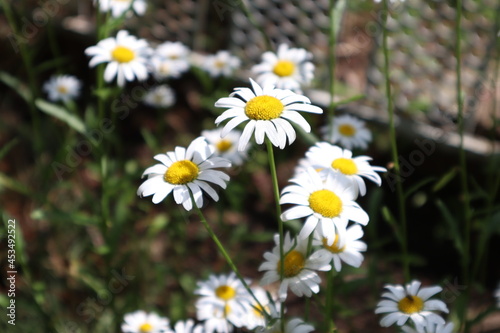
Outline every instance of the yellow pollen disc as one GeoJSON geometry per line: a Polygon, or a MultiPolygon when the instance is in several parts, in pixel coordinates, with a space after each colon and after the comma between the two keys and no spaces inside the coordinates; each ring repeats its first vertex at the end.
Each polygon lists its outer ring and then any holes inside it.
{"type": "Polygon", "coordinates": [[[350,136],[348,137],[355,135],[356,131],[356,130],[352,125],[348,124],[343,124],[338,127],[338,131],[344,136],[350,136]]]}
{"type": "Polygon", "coordinates": [[[335,169],[346,175],[352,175],[357,174],[358,170],[358,169],[355,163],[352,159],[344,158],[338,158],[333,161],[331,165],[333,169],[335,169]]]}
{"type": "Polygon", "coordinates": [[[219,69],[221,69],[225,67],[225,62],[221,61],[215,61],[214,64],[215,67],[219,69]]]}
{"type": "Polygon", "coordinates": [[[342,202],[336,194],[329,190],[323,189],[314,192],[310,194],[309,199],[309,205],[311,209],[315,212],[320,214],[324,217],[331,218],[338,216],[342,211],[342,202]]]}
{"type": "Polygon", "coordinates": [[[142,324],[139,328],[139,331],[142,333],[147,333],[152,331],[153,330],[153,326],[152,325],[148,323],[146,323],[142,324]]]}
{"type": "Polygon", "coordinates": [[[283,103],[279,100],[277,98],[265,95],[257,96],[246,103],[245,110],[245,114],[250,118],[256,120],[269,120],[278,118],[281,114],[284,109],[283,103]]]}
{"type": "Polygon", "coordinates": [[[256,304],[255,304],[253,308],[254,315],[258,317],[264,317],[264,308],[268,311],[269,311],[269,309],[268,307],[261,307],[260,305],[256,304]]]}
{"type": "Polygon", "coordinates": [[[117,46],[112,52],[112,58],[116,61],[120,63],[127,63],[131,61],[135,58],[135,55],[133,51],[126,47],[121,46],[117,46]]]}
{"type": "Polygon", "coordinates": [[[216,288],[215,293],[217,297],[222,299],[225,301],[227,301],[235,297],[236,293],[235,289],[231,287],[226,285],[223,285],[216,288]]]}
{"type": "Polygon", "coordinates": [[[218,151],[223,153],[224,152],[228,151],[233,145],[234,144],[230,141],[226,139],[221,139],[221,140],[217,142],[215,146],[218,151]]]}
{"type": "Polygon", "coordinates": [[[60,85],[62,86],[58,86],[57,88],[57,91],[62,94],[66,94],[68,91],[67,87],[60,85]]]}
{"type": "Polygon", "coordinates": [[[182,160],[173,163],[167,170],[164,176],[164,180],[171,184],[178,185],[185,184],[191,182],[197,178],[199,173],[199,169],[197,165],[192,162],[188,160],[182,160]]]}
{"type": "MultiPolygon", "coordinates": [[[[284,259],[284,272],[283,274],[285,278],[293,277],[297,275],[304,269],[305,263],[305,258],[301,252],[293,250],[287,254],[284,259]]],[[[281,265],[281,261],[278,261],[277,271],[280,271],[281,265]]]]}
{"type": "Polygon", "coordinates": [[[328,245],[327,238],[323,238],[322,240],[323,246],[324,247],[328,250],[333,253],[339,253],[344,251],[345,250],[345,246],[341,248],[338,247],[339,239],[338,235],[335,235],[335,239],[332,245],[328,245]]]}
{"type": "Polygon", "coordinates": [[[402,312],[407,314],[411,314],[416,313],[422,311],[424,304],[423,300],[420,297],[411,295],[408,295],[402,299],[398,302],[398,309],[402,312]]]}
{"type": "Polygon", "coordinates": [[[295,70],[295,65],[293,62],[286,60],[279,60],[275,65],[272,72],[278,76],[283,77],[289,76],[293,74],[295,70]]]}

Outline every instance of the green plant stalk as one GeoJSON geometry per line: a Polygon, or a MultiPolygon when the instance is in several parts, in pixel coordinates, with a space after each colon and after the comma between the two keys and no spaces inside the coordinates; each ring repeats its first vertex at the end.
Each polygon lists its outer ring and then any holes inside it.
{"type": "Polygon", "coordinates": [[[387,22],[388,13],[389,9],[388,4],[388,0],[383,0],[383,17],[382,21],[383,27],[383,47],[384,61],[385,89],[388,109],[390,138],[392,157],[394,165],[394,171],[397,177],[396,186],[396,191],[398,199],[399,216],[401,232],[401,246],[403,258],[403,270],[405,281],[409,283],[410,277],[410,273],[408,252],[407,239],[407,228],[406,213],[404,189],[403,188],[400,177],[400,166],[398,158],[398,152],[395,127],[394,118],[394,109],[392,99],[389,70],[389,52],[387,40],[388,35],[387,22]]]}
{"type": "Polygon", "coordinates": [[[247,283],[241,274],[225,249],[223,245],[213,230],[208,223],[201,210],[196,204],[191,189],[188,189],[192,203],[202,223],[207,231],[209,235],[216,245],[220,253],[224,258],[232,270],[237,276],[242,283],[245,288],[256,302],[262,311],[263,311],[266,318],[269,318],[270,314],[265,310],[265,308],[256,297],[247,283]]]}
{"type": "Polygon", "coordinates": [[[336,61],[335,46],[336,42],[335,13],[335,6],[336,0],[329,0],[329,41],[328,45],[329,63],[329,88],[330,100],[328,110],[328,137],[331,138],[333,131],[333,122],[335,111],[335,103],[334,99],[335,89],[335,73],[336,61]]]}
{"type": "Polygon", "coordinates": [[[262,36],[267,50],[271,50],[272,48],[272,44],[270,38],[261,25],[259,25],[255,18],[248,8],[247,8],[245,3],[243,0],[239,0],[240,7],[244,14],[252,25],[260,32],[262,36]]]}
{"type": "MultiPolygon", "coordinates": [[[[40,118],[34,102],[38,96],[38,91],[31,57],[23,42],[16,43],[17,44],[28,78],[28,82],[31,93],[31,98],[29,103],[29,107],[33,123],[34,150],[39,155],[42,151],[42,145],[43,141],[40,134],[40,118]]],[[[14,36],[18,36],[19,34],[12,10],[11,6],[7,0],[2,0],[1,2],[6,18],[14,36]]],[[[18,42],[17,37],[15,37],[15,41],[18,42]]],[[[34,161],[38,161],[37,157],[34,161]]]]}
{"type": "MultiPolygon", "coordinates": [[[[277,218],[278,224],[280,249],[280,284],[283,280],[284,276],[284,259],[283,236],[283,222],[281,218],[281,214],[280,197],[278,181],[274,156],[273,146],[269,139],[266,136],[266,143],[268,155],[269,163],[273,186],[273,190],[275,201],[277,218]]],[[[280,300],[281,305],[280,310],[280,316],[281,332],[284,332],[284,306],[280,300]]]]}
{"type": "Polygon", "coordinates": [[[331,332],[335,330],[335,325],[333,319],[333,295],[334,287],[333,289],[334,279],[334,273],[333,260],[331,263],[332,265],[331,270],[326,273],[327,275],[327,279],[326,300],[325,315],[324,320],[325,320],[327,324],[326,329],[327,327],[326,332],[331,332]]]}

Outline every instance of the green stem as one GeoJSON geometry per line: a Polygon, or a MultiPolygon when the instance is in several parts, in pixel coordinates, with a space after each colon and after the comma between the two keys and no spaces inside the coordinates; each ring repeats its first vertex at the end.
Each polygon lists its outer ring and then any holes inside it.
{"type": "MultiPolygon", "coordinates": [[[[284,266],[284,259],[283,236],[283,222],[281,218],[281,214],[280,197],[278,181],[274,156],[273,148],[272,144],[268,138],[265,139],[266,143],[268,155],[269,163],[273,186],[273,190],[275,201],[279,233],[280,253],[280,284],[283,280],[284,266]]],[[[280,315],[281,331],[284,332],[284,306],[280,300],[281,305],[280,310],[280,315]]]]}
{"type": "Polygon", "coordinates": [[[272,44],[268,34],[265,31],[261,25],[256,21],[254,16],[246,6],[244,0],[239,1],[241,9],[249,21],[261,34],[263,38],[265,44],[265,48],[268,50],[272,50],[272,44]]]}
{"type": "Polygon", "coordinates": [[[391,145],[392,158],[394,165],[394,171],[396,175],[396,191],[398,199],[399,215],[401,234],[401,244],[403,259],[403,270],[405,281],[409,283],[410,277],[410,273],[408,252],[407,239],[407,227],[406,216],[405,197],[400,175],[400,166],[398,158],[398,152],[394,119],[394,109],[392,99],[389,71],[389,52],[387,40],[388,35],[387,20],[389,8],[388,7],[388,0],[384,0],[383,3],[383,45],[384,63],[385,85],[389,118],[390,141],[391,145]]]}
{"type": "Polygon", "coordinates": [[[329,43],[328,47],[329,59],[329,86],[330,100],[328,110],[328,124],[329,128],[328,133],[328,137],[331,138],[333,134],[333,122],[335,111],[335,103],[334,99],[335,87],[335,73],[336,61],[335,46],[336,42],[335,15],[335,0],[329,0],[329,43]]]}
{"type": "MultiPolygon", "coordinates": [[[[456,61],[456,99],[458,111],[458,129],[460,137],[459,157],[460,169],[460,178],[463,198],[464,220],[464,253],[462,261],[462,272],[464,284],[469,286],[471,285],[469,268],[470,266],[470,252],[471,214],[470,199],[467,180],[467,169],[464,145],[464,125],[463,102],[461,83],[461,30],[462,8],[462,0],[457,0],[456,5],[457,7],[455,29],[456,37],[456,47],[455,51],[456,61]]],[[[461,330],[466,330],[465,326],[466,320],[466,310],[471,288],[466,289],[465,301],[461,309],[459,316],[461,323],[461,330]]]]}
{"type": "Polygon", "coordinates": [[[225,249],[223,245],[213,230],[208,223],[201,210],[196,204],[194,197],[190,189],[189,188],[189,192],[192,203],[202,223],[207,231],[209,235],[216,245],[219,251],[225,259],[227,263],[249,293],[258,305],[266,318],[269,318],[270,314],[266,310],[265,308],[256,297],[247,283],[241,274],[225,249]]]}
{"type": "MultiPolygon", "coordinates": [[[[2,0],[1,3],[9,25],[12,31],[13,37],[21,57],[28,76],[28,83],[30,88],[31,96],[29,103],[29,107],[33,123],[33,133],[34,149],[36,153],[41,153],[43,140],[41,139],[40,132],[40,119],[39,114],[36,108],[35,101],[38,96],[39,95],[31,56],[25,46],[25,41],[17,38],[20,34],[17,28],[17,26],[11,6],[6,0],[2,0]]],[[[35,161],[39,161],[37,157],[35,161]]]]}
{"type": "Polygon", "coordinates": [[[324,319],[326,320],[327,326],[326,332],[332,332],[332,330],[335,330],[335,325],[333,319],[333,296],[334,272],[333,261],[331,262],[332,266],[331,270],[327,272],[327,281],[326,298],[325,317],[324,319]]]}

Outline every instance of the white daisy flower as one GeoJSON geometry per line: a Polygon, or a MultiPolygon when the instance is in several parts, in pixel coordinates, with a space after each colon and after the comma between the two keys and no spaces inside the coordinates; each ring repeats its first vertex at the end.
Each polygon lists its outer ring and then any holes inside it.
{"type": "Polygon", "coordinates": [[[333,173],[329,173],[323,179],[317,171],[311,168],[309,168],[304,172],[289,181],[295,184],[283,188],[280,200],[280,204],[291,204],[296,205],[282,213],[281,220],[286,221],[302,218],[306,218],[305,223],[299,235],[299,239],[306,239],[316,228],[318,224],[322,231],[322,234],[329,238],[328,243],[330,246],[334,241],[334,235],[341,232],[346,229],[349,220],[365,225],[369,222],[369,217],[365,211],[354,201],[356,198],[355,191],[349,180],[341,175],[333,173]]]}
{"type": "Polygon", "coordinates": [[[144,14],[146,10],[147,6],[145,0],[94,0],[94,5],[98,5],[101,12],[106,12],[111,11],[111,15],[116,18],[121,16],[125,13],[130,14],[131,10],[140,16],[144,14]]]}
{"type": "Polygon", "coordinates": [[[241,62],[239,58],[235,56],[231,55],[231,53],[224,50],[222,50],[213,55],[206,56],[205,61],[202,68],[209,73],[210,77],[228,76],[232,75],[232,74],[236,68],[240,67],[241,62]]]}
{"type": "Polygon", "coordinates": [[[259,302],[258,304],[253,298],[250,298],[250,307],[246,314],[244,321],[245,322],[244,326],[249,329],[252,330],[258,327],[264,327],[266,324],[266,317],[265,312],[273,318],[279,317],[280,307],[280,303],[276,303],[274,297],[270,295],[261,287],[253,287],[252,292],[259,302]],[[273,297],[271,300],[269,296],[273,297]]]}
{"type": "MultiPolygon", "coordinates": [[[[286,324],[284,333],[308,333],[314,331],[314,327],[312,325],[305,323],[302,319],[298,318],[291,318],[286,324]]],[[[281,321],[277,320],[271,327],[267,328],[260,328],[255,331],[258,333],[272,333],[281,332],[280,329],[281,321]]]]}
{"type": "Polygon", "coordinates": [[[270,51],[266,52],[262,55],[262,63],[255,65],[251,71],[257,75],[257,82],[262,85],[268,82],[281,89],[289,89],[301,94],[301,86],[309,84],[314,76],[314,66],[310,61],[312,58],[312,54],[304,49],[298,48],[290,48],[285,44],[280,44],[276,54],[270,51]]]}
{"type": "Polygon", "coordinates": [[[405,333],[452,333],[454,328],[454,324],[453,323],[441,324],[428,323],[425,327],[418,329],[413,328],[409,326],[405,326],[401,327],[402,331],[405,333]]]}
{"type": "Polygon", "coordinates": [[[382,182],[381,177],[375,172],[386,172],[386,168],[375,166],[370,166],[369,161],[373,158],[365,156],[352,157],[352,151],[344,149],[326,142],[320,142],[310,148],[306,154],[309,161],[313,168],[323,173],[332,172],[341,174],[350,180],[358,196],[358,190],[362,196],[366,194],[366,186],[362,177],[367,178],[379,186],[382,182]]]}
{"type": "Polygon", "coordinates": [[[149,313],[149,314],[141,310],[139,310],[132,313],[126,314],[124,317],[124,322],[121,326],[122,332],[127,333],[165,333],[170,332],[169,319],[161,317],[154,313],[149,313]]]}
{"type": "Polygon", "coordinates": [[[81,81],[74,76],[70,75],[55,75],[50,78],[43,86],[43,90],[48,94],[48,99],[54,102],[61,101],[66,102],[78,98],[80,94],[81,85],[81,81]]]}
{"type": "Polygon", "coordinates": [[[174,151],[167,152],[166,154],[158,154],[154,158],[162,163],[145,169],[143,176],[147,175],[148,179],[139,187],[137,194],[142,197],[153,195],[152,202],[156,204],[160,202],[172,192],[176,203],[181,204],[188,211],[192,209],[192,202],[189,193],[191,190],[197,207],[202,207],[203,203],[203,191],[207,193],[214,201],[218,201],[219,197],[217,193],[208,182],[216,184],[223,188],[226,188],[226,182],[229,181],[229,176],[221,171],[213,170],[215,168],[230,167],[231,163],[229,161],[219,157],[212,157],[214,151],[212,147],[207,144],[205,138],[199,137],[192,142],[187,148],[180,147],[176,147],[174,151]]]}
{"type": "Polygon", "coordinates": [[[191,51],[191,52],[189,55],[188,60],[191,66],[197,67],[199,68],[203,68],[207,60],[208,55],[200,53],[195,51],[191,51]]]}
{"type": "Polygon", "coordinates": [[[381,327],[389,327],[395,323],[399,326],[404,325],[409,318],[413,321],[417,329],[421,329],[428,324],[433,323],[443,325],[445,324],[444,318],[432,311],[439,311],[448,313],[448,309],[445,303],[440,300],[429,300],[430,297],[442,291],[442,288],[438,286],[428,287],[420,289],[421,283],[418,281],[413,281],[404,287],[400,285],[387,285],[384,287],[390,291],[381,294],[384,299],[377,304],[375,313],[379,314],[382,313],[386,314],[380,321],[381,327]]]}
{"type": "MultiPolygon", "coordinates": [[[[199,281],[197,284],[197,288],[194,293],[200,296],[197,302],[198,305],[210,304],[222,307],[227,306],[234,308],[238,307],[243,308],[249,308],[250,300],[251,296],[246,289],[241,281],[237,278],[236,273],[232,272],[228,275],[223,274],[218,276],[214,275],[210,275],[207,281],[199,281]]],[[[245,282],[250,283],[250,280],[245,282]]]]}
{"type": "Polygon", "coordinates": [[[222,129],[215,129],[213,130],[205,130],[201,133],[206,139],[208,143],[214,146],[215,150],[214,155],[227,159],[231,161],[232,165],[241,165],[247,157],[248,146],[242,151],[237,150],[237,146],[238,142],[241,136],[241,132],[237,130],[230,131],[223,139],[221,136],[222,129]]]}
{"type": "Polygon", "coordinates": [[[167,108],[171,106],[175,103],[175,95],[173,90],[167,85],[163,84],[164,85],[159,85],[152,88],[146,93],[143,99],[144,103],[150,106],[158,108],[167,108]]]}
{"type": "Polygon", "coordinates": [[[173,62],[173,64],[180,72],[184,72],[188,70],[190,66],[189,60],[190,56],[190,49],[182,43],[178,41],[173,42],[167,41],[162,43],[155,48],[154,55],[165,60],[169,60],[173,62]]]}
{"type": "Polygon", "coordinates": [[[325,255],[330,257],[333,262],[336,271],[341,271],[342,261],[351,266],[356,267],[360,267],[364,258],[361,252],[365,252],[367,248],[366,243],[359,240],[363,235],[363,231],[360,225],[354,225],[347,228],[345,233],[330,235],[323,235],[321,229],[316,229],[314,236],[313,245],[322,247],[319,251],[325,252],[325,255]],[[334,238],[333,244],[329,245],[327,240],[334,238]]]}
{"type": "Polygon", "coordinates": [[[221,135],[223,137],[233,129],[240,124],[248,121],[244,129],[239,142],[238,150],[244,150],[254,131],[257,144],[262,144],[265,137],[269,138],[272,144],[282,149],[286,146],[287,138],[290,145],[295,139],[297,134],[289,122],[292,122],[303,128],[306,132],[310,132],[311,128],[307,121],[296,111],[302,111],[320,114],[324,111],[316,106],[311,105],[310,101],[307,97],[296,94],[289,90],[276,89],[271,85],[267,85],[262,88],[254,81],[250,79],[253,90],[246,88],[236,88],[230,97],[221,98],[215,103],[215,107],[229,108],[218,117],[215,121],[217,125],[227,119],[232,118],[224,127],[221,135]]]}
{"type": "Polygon", "coordinates": [[[203,326],[201,325],[195,325],[193,319],[189,319],[184,321],[179,321],[175,324],[174,329],[169,332],[170,333],[203,333],[203,326]]]}
{"type": "MultiPolygon", "coordinates": [[[[321,280],[315,270],[326,271],[331,269],[329,262],[329,257],[321,253],[316,252],[307,257],[307,241],[303,241],[299,239],[292,240],[288,232],[284,238],[283,250],[285,254],[283,266],[284,265],[283,279],[281,282],[278,293],[279,300],[284,301],[287,296],[287,289],[289,288],[296,295],[300,297],[303,296],[311,297],[313,293],[318,293],[321,280]]],[[[265,262],[260,265],[259,271],[266,271],[261,281],[261,285],[267,285],[280,280],[280,252],[279,235],[275,235],[274,240],[276,244],[272,251],[264,253],[265,262]]]]}
{"type": "Polygon", "coordinates": [[[351,150],[354,148],[366,149],[370,141],[371,143],[372,137],[371,132],[367,129],[364,122],[355,117],[348,115],[334,117],[332,126],[328,125],[322,128],[325,140],[334,143],[338,143],[345,148],[351,150]]]}
{"type": "Polygon", "coordinates": [[[228,333],[233,331],[234,327],[243,327],[244,323],[243,321],[246,311],[235,302],[233,306],[227,305],[221,305],[210,303],[201,303],[197,302],[196,304],[198,320],[203,321],[204,332],[209,333],[215,332],[220,333],[228,333]]]}
{"type": "Polygon", "coordinates": [[[177,66],[184,63],[176,60],[167,59],[162,57],[157,56],[153,56],[150,60],[149,69],[152,74],[156,80],[164,80],[170,78],[178,78],[188,69],[183,65],[177,66]]]}
{"type": "Polygon", "coordinates": [[[122,87],[125,85],[125,81],[132,81],[136,78],[141,81],[147,79],[148,73],[146,66],[147,56],[150,51],[148,44],[145,39],[137,39],[135,36],[129,35],[128,31],[122,30],[117,33],[116,38],[110,37],[100,41],[96,46],[88,47],[85,51],[86,55],[93,57],[89,63],[89,67],[93,67],[101,63],[108,63],[104,73],[104,78],[106,82],[111,82],[116,76],[118,85],[122,87]]]}

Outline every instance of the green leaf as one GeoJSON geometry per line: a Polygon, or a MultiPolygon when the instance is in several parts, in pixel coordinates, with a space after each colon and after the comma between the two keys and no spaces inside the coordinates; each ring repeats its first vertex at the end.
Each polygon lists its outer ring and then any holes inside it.
{"type": "Polygon", "coordinates": [[[442,216],[448,227],[450,235],[454,242],[455,247],[461,256],[464,252],[463,240],[458,227],[458,222],[453,216],[449,210],[446,206],[440,199],[436,200],[436,205],[440,211],[442,216]]]}
{"type": "Polygon", "coordinates": [[[441,179],[433,186],[432,191],[435,192],[439,191],[441,189],[451,181],[455,176],[458,172],[458,168],[454,167],[456,168],[452,168],[451,170],[441,177],[441,179]]]}
{"type": "Polygon", "coordinates": [[[4,158],[13,147],[17,144],[19,140],[16,138],[14,138],[6,144],[4,146],[1,150],[0,148],[0,160],[4,158]]]}
{"type": "Polygon", "coordinates": [[[417,191],[424,186],[431,182],[436,178],[432,177],[428,177],[418,182],[407,190],[405,193],[405,199],[409,198],[413,193],[417,191]]]}
{"type": "Polygon", "coordinates": [[[396,220],[387,206],[383,206],[382,209],[382,215],[384,219],[391,227],[392,228],[397,239],[400,244],[403,244],[403,240],[396,220]]]}
{"type": "Polygon", "coordinates": [[[0,190],[3,186],[4,187],[17,192],[28,196],[33,194],[30,190],[30,189],[20,182],[2,173],[0,173],[0,190]]]}
{"type": "Polygon", "coordinates": [[[34,102],[39,109],[47,114],[52,116],[64,122],[72,128],[81,134],[85,134],[86,130],[85,125],[81,119],[76,116],[71,114],[64,108],[58,105],[50,103],[42,99],[38,99],[34,102]]]}
{"type": "Polygon", "coordinates": [[[11,88],[21,96],[25,101],[29,103],[32,99],[32,95],[30,91],[26,85],[19,80],[13,76],[4,71],[0,71],[0,81],[2,82],[11,88]]]}

